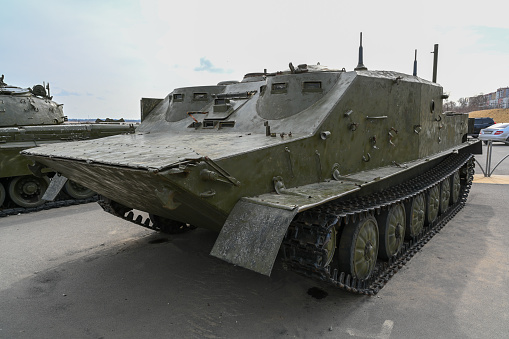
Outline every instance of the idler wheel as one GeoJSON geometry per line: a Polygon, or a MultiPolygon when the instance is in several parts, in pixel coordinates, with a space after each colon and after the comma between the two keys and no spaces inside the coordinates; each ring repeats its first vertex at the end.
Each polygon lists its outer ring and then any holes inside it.
{"type": "Polygon", "coordinates": [[[110,199],[103,196],[99,196],[99,200],[98,202],[99,204],[105,211],[121,218],[125,218],[126,213],[132,211],[132,208],[130,208],[110,199]]]}
{"type": "Polygon", "coordinates": [[[91,197],[95,195],[95,192],[71,180],[67,180],[67,181],[64,186],[64,190],[66,194],[75,199],[86,199],[91,197]]]}
{"type": "Polygon", "coordinates": [[[425,220],[426,203],[424,194],[421,193],[413,198],[408,206],[407,211],[407,220],[406,235],[408,239],[413,238],[417,236],[422,232],[425,220]]]}
{"type": "Polygon", "coordinates": [[[9,184],[9,194],[12,201],[19,206],[29,208],[37,207],[45,203],[45,201],[41,199],[49,185],[49,179],[45,176],[44,178],[40,178],[33,176],[20,176],[12,179],[9,184]]]}
{"type": "Polygon", "coordinates": [[[453,174],[452,179],[451,192],[451,196],[452,204],[456,204],[459,199],[461,187],[461,183],[459,170],[453,174]]]}
{"type": "Polygon", "coordinates": [[[451,178],[446,178],[441,182],[440,187],[441,185],[440,202],[440,212],[444,212],[448,209],[450,201],[451,193],[451,178]]]}
{"type": "Polygon", "coordinates": [[[6,194],[5,188],[4,187],[2,183],[0,183],[0,207],[2,206],[5,200],[6,194]]]}
{"type": "Polygon", "coordinates": [[[378,254],[379,240],[379,235],[377,222],[373,215],[359,218],[356,222],[346,224],[339,241],[338,253],[339,261],[339,270],[348,274],[357,279],[366,279],[370,277],[376,264],[378,254]]]}
{"type": "Polygon", "coordinates": [[[392,206],[387,210],[380,214],[377,219],[378,221],[380,236],[379,242],[380,246],[379,253],[379,257],[384,260],[387,260],[399,252],[404,242],[406,225],[406,218],[404,204],[399,203],[392,206]]]}
{"type": "Polygon", "coordinates": [[[430,189],[427,193],[426,203],[427,207],[426,219],[428,224],[436,220],[436,219],[438,215],[440,203],[440,186],[436,185],[430,189]]]}
{"type": "Polygon", "coordinates": [[[196,227],[191,225],[166,218],[158,216],[153,214],[148,214],[155,228],[161,232],[169,234],[178,234],[183,233],[196,228],[196,227]]]}

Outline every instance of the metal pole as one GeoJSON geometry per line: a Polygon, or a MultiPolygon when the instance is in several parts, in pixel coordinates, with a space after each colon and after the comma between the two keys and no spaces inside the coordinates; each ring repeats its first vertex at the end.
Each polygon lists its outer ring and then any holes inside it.
{"type": "Polygon", "coordinates": [[[491,178],[491,167],[492,149],[492,142],[493,141],[489,140],[487,146],[488,150],[487,155],[487,167],[486,172],[489,178],[490,176],[491,178]]]}
{"type": "Polygon", "coordinates": [[[435,44],[434,47],[434,52],[431,53],[434,53],[433,73],[433,80],[432,80],[435,84],[437,81],[437,76],[438,58],[438,44],[435,44]]]}
{"type": "Polygon", "coordinates": [[[486,159],[485,170],[486,170],[484,174],[485,178],[486,177],[490,176],[488,175],[489,171],[488,167],[489,165],[489,146],[487,146],[486,153],[486,159]]]}
{"type": "Polygon", "coordinates": [[[417,49],[415,49],[414,67],[413,68],[413,76],[417,76],[417,49]]]}
{"type": "Polygon", "coordinates": [[[360,42],[359,51],[358,64],[356,68],[353,70],[367,70],[363,63],[363,55],[362,38],[362,31],[360,34],[360,42]]]}

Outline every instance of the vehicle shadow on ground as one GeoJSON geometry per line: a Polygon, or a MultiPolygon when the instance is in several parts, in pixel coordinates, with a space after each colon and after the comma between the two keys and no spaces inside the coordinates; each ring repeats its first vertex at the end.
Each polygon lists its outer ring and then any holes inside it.
{"type": "Polygon", "coordinates": [[[485,241],[480,232],[473,238],[466,235],[460,224],[464,218],[475,218],[476,214],[463,210],[454,222],[456,229],[447,231],[447,227],[437,236],[375,297],[360,296],[347,293],[283,270],[281,263],[277,261],[270,278],[226,263],[209,255],[216,238],[216,233],[201,229],[175,236],[156,233],[96,252],[83,258],[37,274],[14,285],[9,289],[0,293],[0,327],[4,335],[23,333],[23,337],[127,337],[168,336],[187,338],[240,338],[307,337],[376,336],[387,332],[386,324],[400,324],[409,321],[413,332],[408,332],[408,325],[392,328],[392,337],[427,337],[433,329],[429,325],[442,321],[445,313],[448,321],[447,333],[457,337],[466,337],[456,322],[458,303],[466,287],[466,281],[460,277],[465,275],[485,248],[485,241]],[[308,294],[309,289],[317,287],[328,295],[319,300],[308,294]],[[470,254],[463,251],[464,246],[473,248],[470,254]],[[468,267],[464,269],[465,255],[469,257],[468,267]],[[415,316],[422,320],[411,323],[415,316]]]}
{"type": "Polygon", "coordinates": [[[331,331],[331,326],[336,327],[333,319],[348,318],[349,312],[370,299],[325,287],[308,279],[283,270],[281,264],[277,262],[270,278],[226,263],[208,255],[218,234],[206,230],[198,229],[186,234],[175,236],[156,233],[85,257],[36,274],[15,284],[10,288],[0,293],[0,314],[8,316],[9,321],[0,324],[3,334],[23,331],[24,335],[41,337],[40,329],[43,325],[47,332],[42,337],[60,336],[69,337],[81,337],[85,335],[100,337],[109,334],[143,337],[148,334],[158,336],[172,334],[184,337],[245,337],[251,335],[268,338],[284,335],[314,336],[331,331]],[[316,299],[307,293],[311,287],[318,287],[328,294],[324,299],[316,299]],[[342,304],[346,308],[332,316],[326,310],[338,304],[342,304]]]}

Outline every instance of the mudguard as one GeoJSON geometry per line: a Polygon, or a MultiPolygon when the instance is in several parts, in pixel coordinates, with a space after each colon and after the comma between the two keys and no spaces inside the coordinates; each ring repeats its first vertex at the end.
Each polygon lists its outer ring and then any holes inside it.
{"type": "Polygon", "coordinates": [[[281,244],[288,227],[291,222],[298,211],[298,208],[288,209],[258,204],[254,202],[242,199],[237,202],[225,223],[218,237],[210,254],[218,258],[228,262],[257,272],[269,276],[271,272],[281,244]]]}

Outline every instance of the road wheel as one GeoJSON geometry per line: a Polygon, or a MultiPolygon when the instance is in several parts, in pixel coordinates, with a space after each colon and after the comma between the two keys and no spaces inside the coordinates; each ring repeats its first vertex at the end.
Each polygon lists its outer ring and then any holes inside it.
{"type": "Polygon", "coordinates": [[[453,174],[451,181],[452,179],[451,192],[451,196],[452,204],[456,204],[459,198],[461,189],[461,183],[459,170],[453,174]]]}
{"type": "Polygon", "coordinates": [[[64,190],[66,194],[75,199],[86,199],[91,197],[95,195],[95,192],[71,180],[67,180],[67,181],[64,186],[64,190]]]}
{"type": "Polygon", "coordinates": [[[12,201],[19,206],[29,208],[37,207],[45,203],[45,201],[41,199],[49,184],[49,179],[45,176],[44,178],[40,178],[33,176],[20,176],[12,179],[9,184],[9,195],[12,201]]]}
{"type": "Polygon", "coordinates": [[[361,217],[357,222],[350,223],[345,225],[339,241],[338,254],[339,266],[339,270],[348,274],[357,279],[366,279],[370,277],[375,267],[378,253],[379,239],[378,225],[376,219],[372,216],[361,217]]]}
{"type": "Polygon", "coordinates": [[[450,201],[451,191],[451,178],[447,178],[441,182],[440,187],[441,185],[440,192],[440,212],[443,213],[448,209],[450,201]]]}
{"type": "Polygon", "coordinates": [[[428,190],[426,200],[426,206],[427,210],[426,215],[426,219],[428,224],[436,220],[437,217],[439,212],[440,200],[440,186],[436,185],[435,186],[428,190]]]}
{"type": "Polygon", "coordinates": [[[4,187],[2,183],[0,183],[0,207],[2,206],[5,200],[6,194],[5,188],[4,187]]]}
{"type": "Polygon", "coordinates": [[[148,214],[151,220],[154,225],[154,227],[163,233],[172,234],[177,234],[186,232],[195,229],[196,227],[189,224],[184,223],[176,221],[166,218],[158,216],[153,214],[148,214]]]}
{"type": "Polygon", "coordinates": [[[379,253],[379,257],[384,260],[387,260],[399,252],[403,244],[405,235],[406,219],[404,204],[399,203],[392,206],[377,217],[380,235],[379,242],[380,246],[379,253]]]}
{"type": "Polygon", "coordinates": [[[121,218],[124,218],[128,212],[132,211],[133,209],[103,196],[99,196],[98,204],[107,212],[121,218]]]}
{"type": "Polygon", "coordinates": [[[425,195],[422,193],[412,198],[407,211],[407,223],[406,234],[409,239],[413,238],[417,236],[422,232],[424,225],[425,220],[426,202],[425,195]]]}

